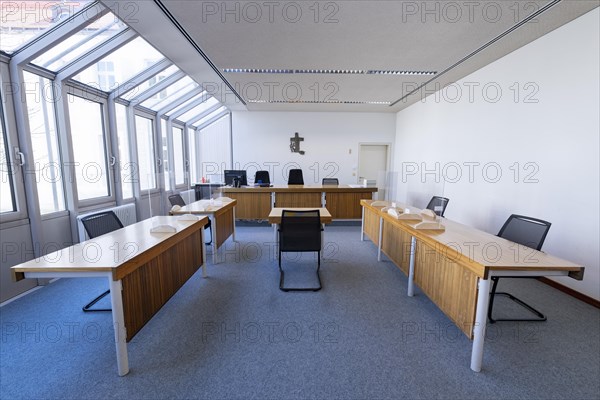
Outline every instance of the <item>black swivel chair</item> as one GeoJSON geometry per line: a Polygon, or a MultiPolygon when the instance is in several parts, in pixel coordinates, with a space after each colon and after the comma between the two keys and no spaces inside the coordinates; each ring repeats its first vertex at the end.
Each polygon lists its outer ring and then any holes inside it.
{"type": "Polygon", "coordinates": [[[322,229],[320,219],[320,214],[319,210],[298,211],[282,210],[282,216],[279,231],[279,259],[280,281],[279,288],[283,291],[319,291],[322,287],[321,281],[319,273],[320,269],[321,249],[321,233],[322,229]],[[282,252],[317,252],[318,262],[316,273],[317,274],[318,286],[309,288],[289,288],[284,286],[284,272],[281,266],[282,252]]]}
{"type": "Polygon", "coordinates": [[[323,178],[322,181],[322,185],[339,185],[339,181],[338,178],[323,178]]]}
{"type": "MultiPolygon", "coordinates": [[[[171,204],[171,206],[175,206],[176,205],[182,207],[186,205],[185,201],[183,199],[180,194],[173,194],[168,197],[168,199],[171,204]]],[[[211,233],[211,239],[210,241],[205,243],[205,244],[210,245],[212,244],[212,236],[211,223],[210,218],[204,228],[205,229],[209,229],[211,233]]]]}
{"type": "MultiPolygon", "coordinates": [[[[493,284],[490,296],[488,311],[488,318],[491,323],[499,321],[535,321],[539,322],[546,321],[546,316],[528,304],[509,293],[496,291],[500,277],[492,277],[493,284]],[[494,319],[492,316],[494,298],[499,295],[508,297],[515,302],[535,314],[538,318],[510,319],[494,319]]],[[[534,218],[514,214],[509,217],[500,230],[497,236],[504,238],[511,241],[537,250],[541,249],[551,225],[551,223],[546,221],[534,218]]]]}
{"type": "Polygon", "coordinates": [[[261,184],[266,186],[270,185],[270,179],[269,172],[267,171],[257,171],[255,175],[255,178],[254,183],[257,184],[261,184]]]}
{"type": "MultiPolygon", "coordinates": [[[[89,238],[92,239],[119,229],[123,228],[123,225],[119,219],[113,211],[104,211],[91,215],[90,215],[80,219],[89,238]]],[[[87,304],[81,309],[85,312],[112,311],[109,309],[92,309],[91,307],[95,305],[99,301],[110,293],[110,290],[107,290],[87,304]]]]}
{"type": "Polygon", "coordinates": [[[291,169],[289,172],[288,184],[291,185],[304,185],[303,174],[301,169],[291,169]]]}
{"type": "Polygon", "coordinates": [[[448,198],[437,196],[433,196],[430,201],[426,208],[427,209],[434,211],[438,216],[443,217],[444,215],[445,210],[448,204],[449,200],[448,198]],[[441,206],[441,210],[440,212],[440,208],[441,206]],[[436,209],[437,206],[437,211],[436,209]]]}

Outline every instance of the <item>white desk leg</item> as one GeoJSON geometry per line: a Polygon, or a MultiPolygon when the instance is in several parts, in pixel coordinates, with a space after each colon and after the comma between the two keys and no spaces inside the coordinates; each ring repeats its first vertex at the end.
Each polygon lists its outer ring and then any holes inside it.
{"type": "Polygon", "coordinates": [[[212,252],[213,264],[217,264],[217,239],[216,241],[217,235],[217,225],[213,214],[210,217],[212,228],[212,252]]]}
{"type": "Polygon", "coordinates": [[[362,207],[361,225],[361,233],[360,240],[363,241],[364,241],[364,225],[365,213],[365,209],[366,208],[362,207]]]}
{"type": "Polygon", "coordinates": [[[118,375],[121,376],[128,374],[129,370],[126,337],[126,330],[124,318],[122,295],[122,284],[121,280],[113,281],[112,276],[108,278],[110,286],[111,301],[113,321],[115,340],[117,361],[118,375]]]}
{"type": "Polygon", "coordinates": [[[207,278],[206,258],[206,253],[205,236],[205,232],[203,228],[201,231],[202,251],[202,274],[203,278],[207,278]]]}
{"type": "Polygon", "coordinates": [[[232,238],[235,243],[236,241],[236,216],[235,212],[236,208],[234,205],[233,210],[233,229],[232,238]]]}
{"type": "Polygon", "coordinates": [[[383,219],[384,218],[380,217],[379,224],[379,228],[378,247],[378,253],[377,260],[380,261],[381,261],[382,243],[383,223],[383,219]]]}
{"type": "Polygon", "coordinates": [[[487,311],[489,302],[490,290],[490,279],[479,279],[479,288],[477,302],[475,324],[473,330],[474,340],[473,340],[471,360],[471,369],[476,372],[480,372],[483,358],[483,350],[485,337],[487,318],[487,311]]]}
{"type": "Polygon", "coordinates": [[[411,238],[410,256],[409,261],[409,267],[408,290],[408,294],[409,298],[414,296],[414,269],[416,249],[416,239],[413,235],[411,238]]]}
{"type": "Polygon", "coordinates": [[[273,227],[274,241],[277,242],[277,236],[278,224],[272,224],[273,227]]]}

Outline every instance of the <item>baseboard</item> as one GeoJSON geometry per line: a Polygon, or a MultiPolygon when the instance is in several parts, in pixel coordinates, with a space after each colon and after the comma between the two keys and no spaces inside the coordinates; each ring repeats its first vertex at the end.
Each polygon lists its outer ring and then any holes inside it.
{"type": "Polygon", "coordinates": [[[600,301],[579,292],[573,289],[555,281],[545,277],[542,277],[538,279],[544,283],[557,289],[567,294],[580,300],[597,308],[600,308],[600,301]]]}

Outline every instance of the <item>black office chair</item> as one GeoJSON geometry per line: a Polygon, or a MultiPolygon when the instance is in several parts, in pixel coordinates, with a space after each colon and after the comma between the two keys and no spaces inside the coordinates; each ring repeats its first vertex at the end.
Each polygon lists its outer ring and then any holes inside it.
{"type": "MultiPolygon", "coordinates": [[[[499,321],[534,321],[541,322],[547,320],[546,316],[528,304],[509,293],[496,291],[500,277],[492,277],[493,284],[490,296],[488,311],[488,318],[491,323],[499,321]],[[510,319],[494,319],[492,315],[494,299],[498,295],[508,297],[515,302],[535,314],[538,318],[510,319]]],[[[514,214],[509,217],[500,230],[497,236],[504,238],[511,241],[537,250],[541,249],[551,225],[551,223],[543,220],[514,214]]],[[[509,277],[507,278],[524,278],[522,277],[509,277]]]]}
{"type": "Polygon", "coordinates": [[[269,172],[267,171],[257,171],[255,175],[254,183],[257,184],[269,185],[270,183],[270,179],[269,172]]]}
{"type": "Polygon", "coordinates": [[[321,233],[322,229],[320,219],[320,214],[319,210],[298,211],[282,210],[282,214],[281,223],[279,229],[279,259],[280,281],[279,288],[283,291],[319,291],[322,287],[319,271],[320,271],[321,233]],[[284,286],[284,272],[281,266],[282,252],[317,252],[318,260],[317,273],[318,287],[302,288],[289,288],[284,286]]]}
{"type": "Polygon", "coordinates": [[[339,181],[338,178],[323,178],[322,181],[322,185],[339,185],[339,181]]]}
{"type": "Polygon", "coordinates": [[[437,196],[433,196],[430,201],[426,208],[427,209],[434,211],[438,216],[443,217],[444,215],[445,210],[448,204],[449,200],[448,198],[437,196]],[[440,210],[441,207],[441,212],[440,210]]]}
{"type": "MultiPolygon", "coordinates": [[[[113,211],[104,211],[91,215],[90,215],[80,219],[89,238],[92,239],[119,229],[123,228],[123,225],[119,219],[113,211]]],[[[91,308],[99,301],[110,293],[110,290],[107,290],[84,306],[81,309],[86,312],[113,311],[109,308],[95,309],[91,308]]]]}
{"type": "MultiPolygon", "coordinates": [[[[176,205],[182,207],[186,205],[186,204],[181,195],[179,194],[173,194],[168,197],[168,199],[171,204],[171,206],[175,206],[176,205]]],[[[210,218],[204,228],[206,231],[206,229],[210,230],[211,234],[211,239],[207,242],[204,243],[207,245],[211,245],[212,243],[212,236],[211,223],[210,218]]]]}
{"type": "Polygon", "coordinates": [[[301,169],[291,169],[289,172],[288,184],[291,185],[304,185],[303,174],[301,169]]]}

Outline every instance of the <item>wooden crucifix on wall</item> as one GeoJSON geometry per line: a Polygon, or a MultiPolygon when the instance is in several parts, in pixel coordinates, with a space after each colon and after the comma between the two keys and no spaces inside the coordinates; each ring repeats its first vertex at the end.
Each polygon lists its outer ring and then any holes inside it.
{"type": "Polygon", "coordinates": [[[305,140],[301,136],[300,138],[298,132],[295,132],[295,136],[290,138],[290,148],[291,152],[295,153],[299,153],[300,155],[304,155],[306,151],[301,151],[300,148],[300,142],[305,140]]]}

